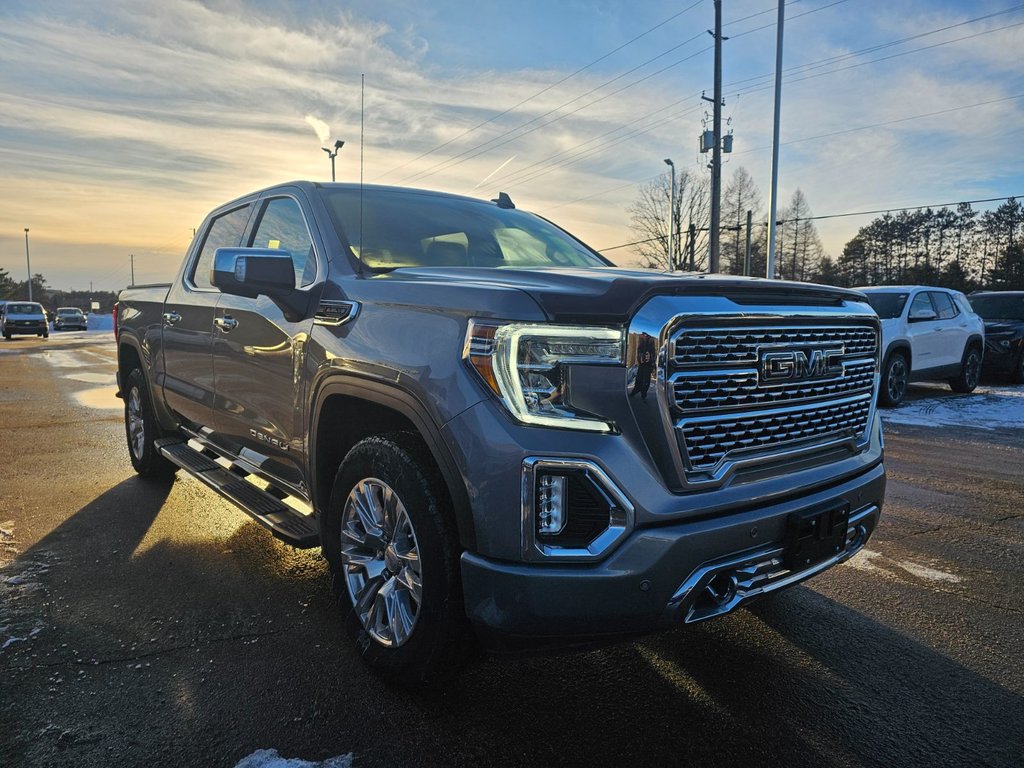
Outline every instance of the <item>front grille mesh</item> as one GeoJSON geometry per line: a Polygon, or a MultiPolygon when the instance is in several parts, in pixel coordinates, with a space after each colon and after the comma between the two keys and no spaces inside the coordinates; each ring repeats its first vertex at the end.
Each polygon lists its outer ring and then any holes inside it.
{"type": "Polygon", "coordinates": [[[776,345],[787,347],[814,345],[822,346],[844,344],[847,357],[875,355],[876,335],[874,328],[862,326],[842,327],[804,327],[795,326],[774,328],[727,328],[719,329],[685,328],[673,337],[671,353],[676,367],[689,367],[739,363],[756,364],[758,348],[765,345],[776,345]]]}
{"type": "Polygon", "coordinates": [[[822,437],[852,436],[863,433],[866,428],[870,409],[871,395],[866,395],[851,401],[811,408],[767,412],[738,419],[716,418],[703,421],[682,421],[679,427],[691,466],[696,469],[712,468],[732,451],[778,446],[798,440],[822,437]]]}
{"type": "Polygon", "coordinates": [[[828,443],[845,438],[860,438],[866,433],[870,417],[876,373],[878,334],[874,325],[803,325],[784,321],[777,326],[682,327],[669,336],[667,377],[669,406],[679,446],[689,472],[715,473],[728,463],[747,457],[767,458],[801,444],[828,443]],[[780,381],[762,381],[759,369],[764,352],[837,349],[842,348],[842,370],[831,375],[780,381]]]}

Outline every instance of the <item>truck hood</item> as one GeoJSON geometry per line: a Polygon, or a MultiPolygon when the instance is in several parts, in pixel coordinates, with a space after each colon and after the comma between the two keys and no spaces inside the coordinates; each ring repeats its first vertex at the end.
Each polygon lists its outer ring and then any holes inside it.
{"type": "Polygon", "coordinates": [[[583,269],[549,268],[513,268],[434,267],[430,268],[397,268],[378,279],[501,286],[520,290],[531,296],[553,322],[626,323],[646,300],[656,294],[697,295],[723,295],[741,304],[777,305],[834,306],[846,301],[866,301],[864,295],[856,291],[826,286],[773,280],[692,273],[668,273],[654,270],[607,267],[583,269]]]}

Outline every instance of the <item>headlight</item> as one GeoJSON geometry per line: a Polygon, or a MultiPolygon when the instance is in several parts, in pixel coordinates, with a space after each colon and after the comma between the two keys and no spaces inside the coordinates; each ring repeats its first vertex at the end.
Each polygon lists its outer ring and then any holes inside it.
{"type": "Polygon", "coordinates": [[[614,424],[572,406],[570,372],[571,365],[623,365],[624,331],[615,328],[518,323],[497,324],[471,320],[468,329],[464,356],[499,398],[515,419],[524,424],[604,432],[614,431],[614,424]]]}

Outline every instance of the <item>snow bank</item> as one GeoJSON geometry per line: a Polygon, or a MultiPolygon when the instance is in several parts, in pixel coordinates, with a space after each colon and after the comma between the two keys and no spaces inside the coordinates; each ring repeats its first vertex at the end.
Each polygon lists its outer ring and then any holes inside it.
{"type": "Polygon", "coordinates": [[[313,762],[297,758],[285,758],[280,756],[276,749],[261,749],[242,759],[234,768],[351,768],[353,761],[353,754],[329,758],[320,762],[313,762]]]}
{"type": "Polygon", "coordinates": [[[1024,430],[1024,387],[1000,386],[980,387],[970,394],[955,394],[944,388],[914,386],[907,400],[896,409],[880,411],[883,419],[887,423],[939,427],[970,427],[990,430],[1011,428],[1024,430]],[[926,396],[918,397],[919,393],[926,396]]]}

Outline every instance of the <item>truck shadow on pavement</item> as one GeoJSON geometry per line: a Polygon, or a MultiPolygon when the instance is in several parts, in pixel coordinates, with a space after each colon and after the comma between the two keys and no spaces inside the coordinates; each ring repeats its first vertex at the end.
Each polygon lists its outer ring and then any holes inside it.
{"type": "Polygon", "coordinates": [[[717,765],[1015,765],[1024,751],[1024,703],[1018,695],[909,637],[802,586],[724,619],[586,653],[519,659],[483,659],[443,691],[411,693],[390,688],[366,670],[340,626],[319,552],[296,552],[186,481],[160,486],[132,477],[90,502],[11,564],[48,561],[40,593],[25,599],[44,631],[0,654],[7,704],[0,703],[0,763],[7,765],[231,765],[259,748],[277,748],[282,755],[313,760],[354,752],[357,765],[717,765]],[[229,519],[224,536],[200,538],[190,527],[190,514],[229,519]]]}

